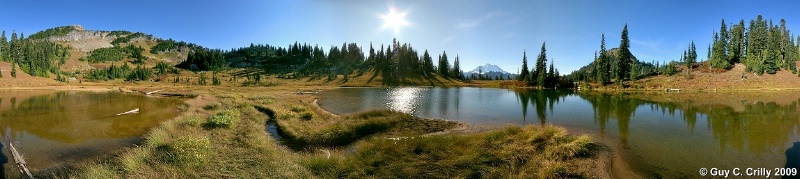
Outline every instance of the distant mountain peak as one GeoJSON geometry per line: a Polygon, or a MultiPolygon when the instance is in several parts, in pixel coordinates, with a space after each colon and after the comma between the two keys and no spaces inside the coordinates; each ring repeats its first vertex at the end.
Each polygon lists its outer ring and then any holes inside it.
{"type": "Polygon", "coordinates": [[[505,74],[510,72],[505,71],[499,67],[499,66],[488,63],[486,63],[486,64],[479,66],[468,72],[466,73],[480,73],[497,72],[505,74]]]}

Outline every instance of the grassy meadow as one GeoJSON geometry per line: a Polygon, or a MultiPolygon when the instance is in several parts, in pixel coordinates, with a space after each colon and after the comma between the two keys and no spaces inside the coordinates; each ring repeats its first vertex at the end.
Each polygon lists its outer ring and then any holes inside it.
{"type": "Polygon", "coordinates": [[[64,171],[36,174],[41,177],[72,178],[369,178],[373,177],[388,178],[587,178],[607,175],[598,154],[606,151],[587,136],[570,135],[562,128],[547,125],[518,127],[512,126],[480,132],[452,132],[468,124],[436,119],[425,119],[402,113],[385,110],[368,111],[354,114],[337,115],[326,112],[314,103],[315,96],[296,94],[295,90],[330,89],[324,86],[278,86],[274,87],[223,88],[211,87],[166,87],[165,93],[190,93],[197,96],[186,101],[179,108],[184,112],[178,117],[167,120],[144,136],[144,141],[140,146],[123,150],[112,156],[101,157],[67,167],[64,171]],[[277,127],[280,141],[274,139],[265,128],[270,122],[277,127]]]}

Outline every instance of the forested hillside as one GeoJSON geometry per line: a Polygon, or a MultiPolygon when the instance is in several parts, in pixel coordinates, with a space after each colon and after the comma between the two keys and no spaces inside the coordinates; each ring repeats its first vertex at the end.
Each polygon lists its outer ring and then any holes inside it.
{"type": "Polygon", "coordinates": [[[322,47],[296,43],[286,48],[260,44],[231,50],[225,53],[225,60],[231,67],[244,68],[257,68],[268,74],[273,74],[286,78],[299,78],[304,77],[333,79],[338,75],[343,75],[346,80],[353,75],[359,76],[371,71],[373,75],[380,75],[386,84],[402,84],[403,79],[412,78],[428,78],[432,75],[439,75],[446,78],[463,79],[463,73],[460,69],[458,55],[454,60],[452,66],[445,51],[438,58],[438,65],[434,65],[433,58],[427,50],[421,55],[410,44],[402,44],[394,39],[393,44],[387,46],[381,45],[377,50],[371,43],[367,54],[365,54],[359,45],[354,43],[345,43],[341,46],[332,46],[327,51],[322,47]]]}
{"type": "Polygon", "coordinates": [[[628,49],[627,24],[623,30],[620,47],[606,50],[604,34],[601,40],[600,53],[595,55],[593,62],[571,73],[566,77],[576,81],[585,81],[598,83],[602,85],[613,82],[620,85],[627,80],[634,80],[655,75],[664,75],[669,76],[677,74],[681,71],[689,79],[693,78],[692,70],[700,70],[706,72],[723,72],[732,68],[735,64],[740,63],[746,65],[746,71],[759,75],[764,73],[773,74],[780,70],[785,70],[795,74],[797,70],[797,62],[800,58],[800,41],[795,41],[795,37],[786,27],[786,21],[781,19],[779,24],[773,24],[772,19],[768,22],[759,15],[756,19],[751,20],[749,26],[745,27],[745,21],[741,20],[736,24],[731,24],[729,29],[723,18],[719,32],[713,33],[713,43],[708,46],[708,56],[702,62],[698,59],[695,42],[689,42],[686,49],[680,56],[680,60],[673,59],[665,64],[660,64],[659,59],[650,59],[651,63],[640,61],[633,56],[628,49]]]}

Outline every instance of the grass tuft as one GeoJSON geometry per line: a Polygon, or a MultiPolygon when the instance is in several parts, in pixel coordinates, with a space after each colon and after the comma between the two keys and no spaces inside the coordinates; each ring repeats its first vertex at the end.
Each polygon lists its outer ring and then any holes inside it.
{"type": "Polygon", "coordinates": [[[210,128],[230,128],[234,127],[239,119],[240,114],[239,110],[235,109],[230,109],[219,112],[212,116],[207,119],[206,125],[210,128]]]}
{"type": "Polygon", "coordinates": [[[305,112],[304,112],[300,115],[301,119],[306,120],[312,120],[314,118],[315,114],[311,111],[307,111],[305,112]]]}
{"type": "Polygon", "coordinates": [[[213,104],[208,104],[204,106],[203,107],[204,110],[210,111],[218,109],[218,108],[222,105],[218,103],[211,103],[213,104]]]}
{"type": "Polygon", "coordinates": [[[204,137],[199,138],[186,136],[187,137],[182,137],[170,144],[161,146],[157,148],[163,150],[166,158],[165,159],[171,163],[181,166],[199,166],[205,163],[209,157],[210,152],[211,148],[211,143],[209,139],[204,137]]]}

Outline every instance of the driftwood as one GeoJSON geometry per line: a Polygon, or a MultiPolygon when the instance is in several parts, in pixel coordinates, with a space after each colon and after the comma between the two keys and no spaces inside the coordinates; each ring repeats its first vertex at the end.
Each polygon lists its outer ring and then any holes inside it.
{"type": "Polygon", "coordinates": [[[316,94],[319,92],[305,91],[296,91],[296,94],[300,95],[307,94],[316,94]]]}
{"type": "Polygon", "coordinates": [[[9,146],[9,149],[12,154],[14,162],[18,167],[20,171],[21,172],[25,174],[30,178],[34,178],[33,176],[26,166],[27,164],[21,154],[17,151],[12,142],[9,138],[7,133],[5,137],[9,146]]]}
{"type": "Polygon", "coordinates": [[[147,95],[148,95],[161,91],[163,91],[163,89],[159,90],[158,90],[147,92],[144,93],[147,95]]]}
{"type": "Polygon", "coordinates": [[[115,115],[117,116],[129,114],[132,114],[139,113],[139,108],[135,108],[135,109],[125,112],[117,114],[115,115]]]}

